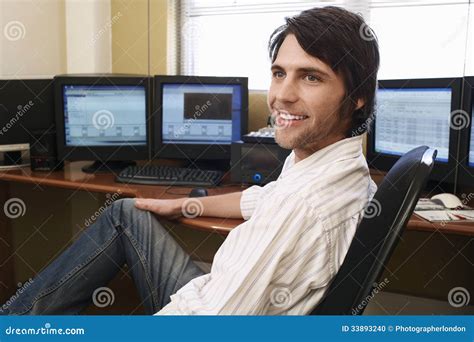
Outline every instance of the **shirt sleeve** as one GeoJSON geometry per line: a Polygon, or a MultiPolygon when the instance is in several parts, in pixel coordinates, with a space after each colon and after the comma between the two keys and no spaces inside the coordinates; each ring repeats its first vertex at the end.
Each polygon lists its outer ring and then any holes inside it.
{"type": "Polygon", "coordinates": [[[264,187],[256,185],[250,187],[244,190],[242,194],[240,202],[240,206],[242,217],[247,221],[252,215],[256,206],[261,198],[263,197],[266,192],[272,188],[275,181],[274,181],[265,185],[264,187]]]}
{"type": "Polygon", "coordinates": [[[284,311],[307,296],[315,289],[326,285],[332,277],[329,271],[329,248],[324,231],[318,222],[316,212],[296,196],[279,196],[256,207],[255,214],[247,221],[232,231],[216,254],[210,274],[192,280],[171,297],[171,302],[157,314],[242,315],[252,315],[278,311],[284,311]]]}

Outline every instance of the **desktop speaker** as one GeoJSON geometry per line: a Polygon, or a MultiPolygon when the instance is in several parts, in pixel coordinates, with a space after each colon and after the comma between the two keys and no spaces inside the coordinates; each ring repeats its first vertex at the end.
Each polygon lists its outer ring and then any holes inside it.
{"type": "Polygon", "coordinates": [[[63,162],[58,160],[56,144],[56,133],[52,130],[38,130],[33,132],[30,141],[30,161],[32,171],[51,171],[58,170],[63,168],[63,162]]]}

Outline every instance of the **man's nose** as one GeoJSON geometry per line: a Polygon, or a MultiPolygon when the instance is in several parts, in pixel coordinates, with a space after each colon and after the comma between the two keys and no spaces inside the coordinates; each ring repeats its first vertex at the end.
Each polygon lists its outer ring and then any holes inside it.
{"type": "Polygon", "coordinates": [[[294,81],[289,78],[285,78],[280,84],[277,91],[276,96],[276,100],[282,103],[295,102],[297,101],[298,97],[298,90],[296,85],[294,81]]]}

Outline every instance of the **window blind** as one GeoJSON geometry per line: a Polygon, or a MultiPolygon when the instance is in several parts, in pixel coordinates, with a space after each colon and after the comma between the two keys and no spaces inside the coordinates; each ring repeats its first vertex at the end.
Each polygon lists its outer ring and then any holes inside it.
{"type": "Polygon", "coordinates": [[[460,76],[474,69],[466,59],[473,38],[467,34],[473,27],[470,0],[421,1],[348,0],[330,1],[289,1],[269,0],[265,1],[243,0],[183,0],[169,2],[169,72],[173,74],[184,74],[226,76],[249,76],[249,88],[254,89],[267,89],[270,81],[270,64],[267,51],[268,38],[275,28],[283,24],[285,17],[294,15],[306,9],[331,5],[340,6],[362,15],[374,30],[379,40],[381,59],[379,78],[410,78],[453,77],[460,76]]]}

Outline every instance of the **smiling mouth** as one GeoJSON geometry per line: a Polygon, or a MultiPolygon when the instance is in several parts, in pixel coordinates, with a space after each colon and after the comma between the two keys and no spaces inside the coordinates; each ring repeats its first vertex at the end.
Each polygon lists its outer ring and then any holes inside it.
{"type": "Polygon", "coordinates": [[[283,129],[288,128],[294,125],[300,124],[303,121],[309,118],[307,115],[298,115],[292,114],[287,111],[283,110],[275,110],[272,115],[273,126],[278,129],[283,129]]]}
{"type": "Polygon", "coordinates": [[[298,121],[307,119],[309,117],[305,115],[295,115],[285,112],[279,112],[279,117],[280,117],[285,120],[298,120],[298,121]]]}

